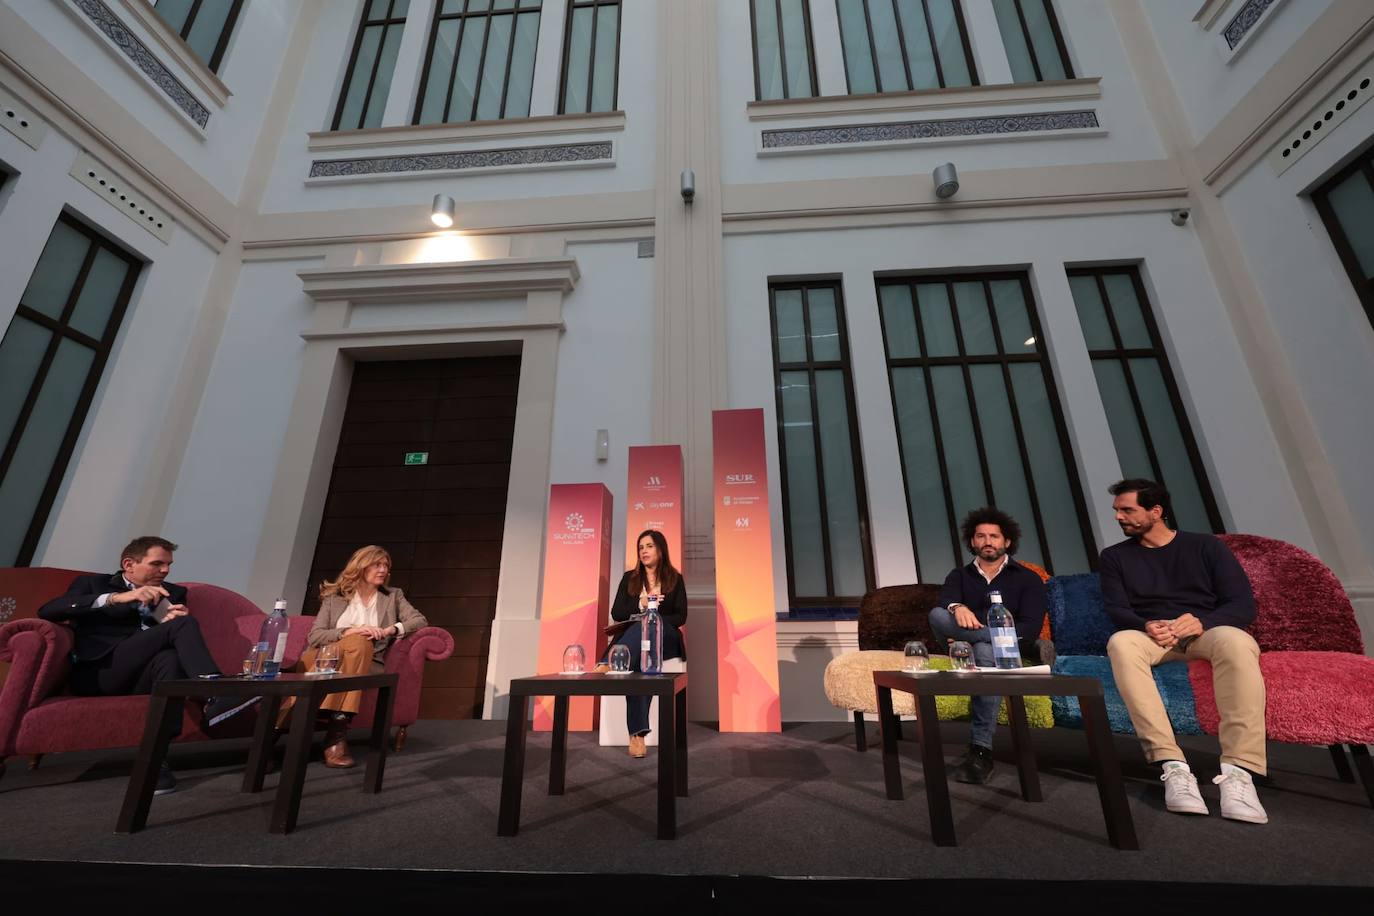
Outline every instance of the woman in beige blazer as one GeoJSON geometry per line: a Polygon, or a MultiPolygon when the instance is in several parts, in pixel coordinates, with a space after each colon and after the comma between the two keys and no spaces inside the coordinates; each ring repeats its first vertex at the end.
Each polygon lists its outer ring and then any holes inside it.
{"type": "MultiPolygon", "coordinates": [[[[392,558],[384,548],[370,544],[355,551],[338,578],[321,584],[321,606],[308,637],[308,648],[302,655],[296,670],[303,672],[313,670],[316,655],[323,645],[337,644],[339,651],[339,673],[344,675],[383,672],[383,657],[392,642],[428,625],[424,616],[409,603],[400,589],[388,586],[392,558]]],[[[362,691],[330,694],[321,704],[321,714],[330,717],[325,738],[324,762],[329,767],[349,767],[355,764],[347,748],[346,735],[350,721],[361,705],[362,691]]],[[[286,723],[289,704],[284,701],[278,727],[286,723]]]]}

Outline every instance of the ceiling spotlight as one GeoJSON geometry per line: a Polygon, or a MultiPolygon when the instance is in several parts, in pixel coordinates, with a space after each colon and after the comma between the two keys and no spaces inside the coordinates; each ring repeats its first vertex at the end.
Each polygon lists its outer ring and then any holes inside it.
{"type": "Polygon", "coordinates": [[[431,220],[434,225],[445,230],[453,226],[455,219],[456,205],[453,198],[441,193],[434,196],[431,213],[431,220]]]}

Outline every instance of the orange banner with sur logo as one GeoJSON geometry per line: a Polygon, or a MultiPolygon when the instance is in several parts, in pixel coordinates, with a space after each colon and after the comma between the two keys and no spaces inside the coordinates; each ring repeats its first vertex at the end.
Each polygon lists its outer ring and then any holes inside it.
{"type": "Polygon", "coordinates": [[[720,728],[722,732],[780,732],[780,706],[772,559],[772,547],[763,410],[757,409],[713,411],[713,467],[716,569],[718,678],[720,728]]]}
{"type": "MultiPolygon", "coordinates": [[[[551,486],[540,620],[540,637],[536,674],[552,674],[562,672],[565,649],[574,644],[583,646],[585,670],[590,670],[605,650],[607,641],[603,628],[609,609],[608,603],[612,526],[612,495],[604,485],[598,484],[556,484],[551,486]]],[[[599,704],[592,697],[575,697],[570,702],[568,729],[585,731],[595,729],[599,704]]],[[[553,697],[539,697],[535,703],[534,729],[551,730],[553,719],[553,697]]]]}
{"type": "Polygon", "coordinates": [[[637,564],[637,539],[640,532],[655,528],[664,534],[674,566],[681,571],[683,567],[682,547],[683,513],[683,464],[681,447],[677,445],[633,446],[629,448],[627,492],[626,554],[625,565],[627,569],[637,564]]]}

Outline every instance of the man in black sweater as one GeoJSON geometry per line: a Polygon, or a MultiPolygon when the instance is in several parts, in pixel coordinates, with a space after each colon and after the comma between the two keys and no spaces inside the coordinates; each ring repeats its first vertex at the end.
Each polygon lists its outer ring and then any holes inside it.
{"type": "Polygon", "coordinates": [[[1221,774],[1212,781],[1221,786],[1221,814],[1227,818],[1257,824],[1267,823],[1267,815],[1257,797],[1251,775],[1266,773],[1265,720],[1265,687],[1259,668],[1259,646],[1243,628],[1253,621],[1256,607],[1248,577],[1228,548],[1213,535],[1172,530],[1164,523],[1169,496],[1162,484],[1140,478],[1123,480],[1109,488],[1117,522],[1128,539],[1102,551],[1100,569],[1104,605],[1117,630],[1107,644],[1114,677],[1149,761],[1162,765],[1166,806],[1171,812],[1205,815],[1209,812],[1176,740],[1151,669],[1165,662],[1205,659],[1211,662],[1216,700],[1220,716],[1221,774]]]}
{"type": "MultiPolygon", "coordinates": [[[[1045,614],[1045,587],[1039,575],[1011,559],[1022,535],[1018,524],[1008,513],[986,506],[972,511],[962,521],[961,534],[975,560],[950,572],[942,588],[939,605],[930,612],[931,629],[939,639],[969,641],[979,667],[993,667],[995,663],[987,622],[991,592],[999,592],[1004,605],[1015,619],[1018,641],[1025,646],[1040,634],[1045,614]]],[[[955,779],[963,783],[986,784],[993,770],[992,741],[1002,700],[998,696],[971,697],[970,747],[966,758],[955,770],[955,779]]]]}

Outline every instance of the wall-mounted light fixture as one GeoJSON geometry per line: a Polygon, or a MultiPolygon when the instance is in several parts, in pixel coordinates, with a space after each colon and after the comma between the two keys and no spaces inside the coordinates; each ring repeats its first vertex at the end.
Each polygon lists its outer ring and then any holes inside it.
{"type": "Polygon", "coordinates": [[[596,429],[595,449],[596,459],[599,462],[604,462],[608,460],[609,456],[609,435],[607,429],[596,429]]]}
{"type": "Polygon", "coordinates": [[[431,213],[431,221],[437,227],[444,229],[451,228],[455,220],[456,204],[453,198],[441,193],[434,196],[431,213]]]}
{"type": "Polygon", "coordinates": [[[954,196],[960,188],[957,171],[953,163],[947,163],[936,166],[932,173],[932,177],[937,198],[944,200],[954,196]]]}
{"type": "Polygon", "coordinates": [[[693,170],[686,169],[681,172],[680,179],[680,191],[683,201],[689,204],[693,201],[695,194],[695,175],[693,170]]]}

